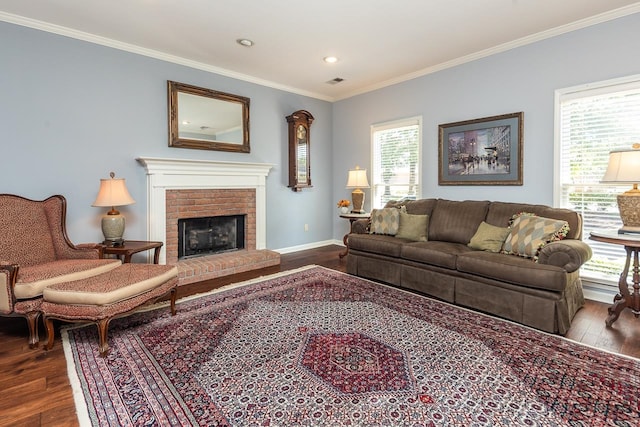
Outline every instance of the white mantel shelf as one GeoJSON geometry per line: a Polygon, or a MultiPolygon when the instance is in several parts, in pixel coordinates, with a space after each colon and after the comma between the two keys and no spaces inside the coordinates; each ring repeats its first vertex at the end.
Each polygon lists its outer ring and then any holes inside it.
{"type": "MultiPolygon", "coordinates": [[[[147,174],[147,230],[148,240],[155,241],[161,241],[166,244],[166,190],[194,189],[256,189],[256,249],[266,249],[266,177],[273,165],[264,163],[226,162],[216,161],[141,157],[136,160],[145,167],[147,174]]],[[[159,262],[165,264],[166,258],[163,250],[159,262]]]]}

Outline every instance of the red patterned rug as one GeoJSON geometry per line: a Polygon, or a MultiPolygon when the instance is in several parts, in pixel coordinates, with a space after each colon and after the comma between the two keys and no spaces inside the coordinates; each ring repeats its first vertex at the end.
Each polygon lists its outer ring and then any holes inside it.
{"type": "Polygon", "coordinates": [[[143,312],[110,323],[110,355],[98,358],[96,326],[65,328],[63,337],[81,424],[101,426],[155,425],[255,426],[640,426],[640,360],[618,356],[521,326],[320,267],[313,267],[182,301],[174,318],[166,308],[143,312]]]}

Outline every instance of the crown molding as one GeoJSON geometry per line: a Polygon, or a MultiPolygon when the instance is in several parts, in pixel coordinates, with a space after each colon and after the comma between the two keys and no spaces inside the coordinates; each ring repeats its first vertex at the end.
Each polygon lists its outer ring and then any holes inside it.
{"type": "Polygon", "coordinates": [[[100,36],[33,19],[0,11],[0,21],[6,22],[76,39],[172,63],[220,75],[279,90],[330,102],[334,102],[390,86],[500,53],[557,36],[640,12],[640,1],[633,4],[568,24],[521,38],[490,48],[432,66],[372,85],[357,90],[338,97],[332,97],[291,87],[237,72],[154,50],[100,36]]]}
{"type": "Polygon", "coordinates": [[[55,34],[140,55],[224,76],[275,89],[330,102],[335,101],[332,97],[291,87],[237,72],[177,56],[104,37],[58,25],[0,11],[0,21],[6,22],[55,34]]]}
{"type": "Polygon", "coordinates": [[[521,38],[490,48],[448,61],[407,74],[375,84],[347,94],[335,99],[336,101],[348,98],[407,81],[483,58],[564,34],[585,28],[640,12],[640,2],[620,8],[568,24],[521,38]]]}

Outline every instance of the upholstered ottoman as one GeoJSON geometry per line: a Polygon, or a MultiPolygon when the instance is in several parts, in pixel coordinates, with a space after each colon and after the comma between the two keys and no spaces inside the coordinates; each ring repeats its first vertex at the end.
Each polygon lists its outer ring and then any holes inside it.
{"type": "Polygon", "coordinates": [[[46,349],[51,349],[54,341],[53,319],[74,322],[93,322],[97,324],[99,336],[99,351],[102,356],[107,355],[109,348],[107,338],[107,332],[110,321],[115,317],[119,317],[134,311],[142,305],[153,302],[170,293],[170,307],[172,315],[175,315],[175,305],[178,276],[177,267],[168,265],[144,264],[133,264],[127,263],[105,273],[89,278],[52,285],[43,290],[42,311],[47,332],[47,342],[46,349]]]}

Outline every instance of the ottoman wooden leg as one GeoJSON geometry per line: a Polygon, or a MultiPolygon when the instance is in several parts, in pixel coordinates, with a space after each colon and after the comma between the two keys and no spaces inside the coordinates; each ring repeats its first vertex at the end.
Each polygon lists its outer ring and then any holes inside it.
{"type": "Polygon", "coordinates": [[[176,310],[175,305],[177,293],[177,289],[175,288],[173,288],[172,290],[171,288],[170,305],[171,315],[174,316],[176,315],[176,310]]]}
{"type": "Polygon", "coordinates": [[[99,347],[100,357],[104,357],[108,354],[109,350],[108,338],[107,336],[108,328],[111,318],[105,318],[107,319],[102,319],[97,322],[98,331],[99,335],[99,347]]]}
{"type": "Polygon", "coordinates": [[[44,318],[44,322],[46,329],[47,333],[47,337],[46,350],[50,350],[53,347],[55,335],[53,320],[52,319],[45,316],[44,318]]]}

